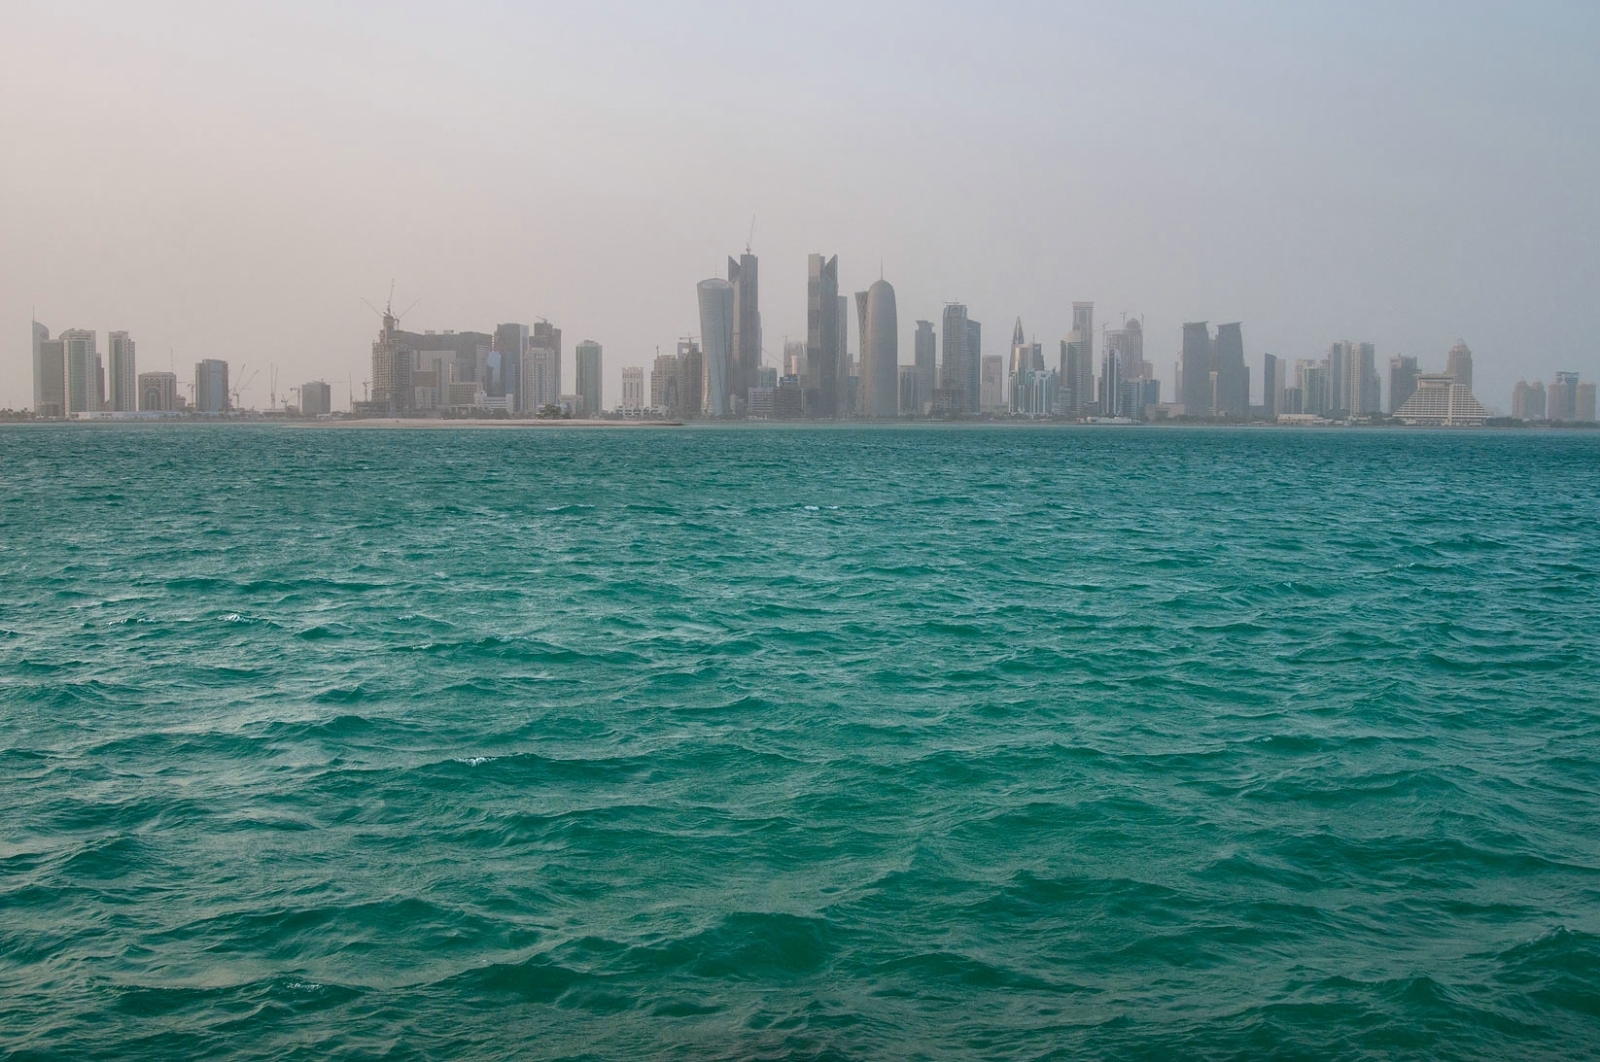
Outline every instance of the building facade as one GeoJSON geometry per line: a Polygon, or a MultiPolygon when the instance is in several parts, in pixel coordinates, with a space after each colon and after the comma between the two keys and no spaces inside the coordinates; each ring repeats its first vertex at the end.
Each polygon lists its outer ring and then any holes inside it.
{"type": "Polygon", "coordinates": [[[138,392],[134,342],[127,331],[114,331],[108,334],[108,364],[106,405],[110,410],[118,412],[135,412],[138,408],[138,392]]]}
{"type": "Polygon", "coordinates": [[[804,384],[806,416],[832,419],[840,414],[840,375],[846,368],[839,363],[840,330],[846,327],[838,293],[838,258],[812,254],[808,260],[808,319],[804,384]]]}
{"type": "Polygon", "coordinates": [[[231,397],[229,389],[229,367],[227,362],[219,359],[205,359],[195,364],[194,408],[196,412],[215,414],[225,413],[231,410],[231,397]]]}
{"type": "Polygon", "coordinates": [[[881,279],[870,286],[866,294],[861,343],[862,366],[860,371],[861,411],[864,416],[876,418],[893,418],[899,413],[898,319],[895,290],[888,281],[881,279]]]}
{"type": "Polygon", "coordinates": [[[625,366],[622,370],[622,386],[621,411],[626,416],[639,416],[644,408],[645,392],[643,367],[625,366]]]}
{"type": "Polygon", "coordinates": [[[138,411],[143,412],[171,412],[178,409],[178,386],[176,373],[159,371],[139,374],[136,381],[138,411]]]}
{"type": "Polygon", "coordinates": [[[584,340],[575,347],[576,383],[576,396],[577,402],[575,415],[581,418],[592,418],[597,416],[603,407],[602,346],[592,340],[584,340]]]}

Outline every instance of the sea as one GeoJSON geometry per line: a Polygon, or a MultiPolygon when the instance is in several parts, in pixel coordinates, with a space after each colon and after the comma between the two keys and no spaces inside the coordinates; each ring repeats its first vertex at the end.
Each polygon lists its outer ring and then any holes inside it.
{"type": "Polygon", "coordinates": [[[0,429],[0,1058],[19,1059],[1593,1059],[1600,1053],[1600,433],[837,425],[430,431],[266,426],[25,425],[0,429]]]}

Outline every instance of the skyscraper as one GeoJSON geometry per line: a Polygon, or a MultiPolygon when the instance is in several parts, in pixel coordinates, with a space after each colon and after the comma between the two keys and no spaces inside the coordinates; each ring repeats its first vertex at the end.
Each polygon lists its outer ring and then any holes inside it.
{"type": "Polygon", "coordinates": [[[1217,415],[1241,418],[1247,417],[1249,409],[1249,374],[1244,359],[1241,324],[1237,323],[1219,324],[1215,340],[1216,403],[1217,415]]]}
{"type": "Polygon", "coordinates": [[[976,411],[978,399],[975,377],[978,369],[976,353],[971,351],[966,307],[959,303],[949,303],[944,308],[942,324],[943,361],[939,373],[939,391],[946,393],[946,400],[942,405],[954,412],[963,413],[969,410],[968,394],[972,393],[970,408],[976,411]]]}
{"type": "Polygon", "coordinates": [[[622,392],[621,409],[624,415],[637,416],[644,408],[644,368],[624,366],[622,370],[622,392]]]}
{"type": "Polygon", "coordinates": [[[1277,417],[1282,383],[1279,374],[1279,358],[1268,353],[1263,355],[1263,416],[1270,421],[1277,417]]]}
{"type": "Polygon", "coordinates": [[[1448,351],[1446,372],[1455,378],[1456,382],[1471,392],[1473,385],[1473,374],[1472,353],[1464,341],[1458,340],[1448,351]]]}
{"type": "Polygon", "coordinates": [[[705,358],[698,344],[692,340],[680,340],[678,345],[677,392],[678,404],[673,414],[687,419],[701,417],[704,407],[705,358]]]}
{"type": "Polygon", "coordinates": [[[108,335],[108,380],[109,388],[108,403],[111,410],[121,412],[132,412],[138,410],[137,375],[135,361],[135,344],[127,331],[114,331],[108,335]]]}
{"type": "Polygon", "coordinates": [[[1369,415],[1380,411],[1381,401],[1381,387],[1376,368],[1375,344],[1345,342],[1340,345],[1343,351],[1344,379],[1341,386],[1342,406],[1351,416],[1369,415]]]}
{"type": "Polygon", "coordinates": [[[1389,360],[1389,396],[1388,411],[1392,415],[1400,409],[1416,390],[1419,371],[1417,358],[1413,356],[1396,355],[1389,360]]]}
{"type": "Polygon", "coordinates": [[[1578,419],[1577,393],[1579,378],[1578,372],[1557,372],[1547,391],[1547,417],[1552,422],[1572,423],[1578,419]]]}
{"type": "Polygon", "coordinates": [[[734,287],[734,299],[730,380],[730,393],[734,399],[734,413],[741,412],[748,401],[748,390],[758,385],[757,374],[762,362],[762,339],[759,306],[759,280],[758,259],[747,250],[738,260],[728,258],[728,279],[734,287]]]}
{"type": "Polygon", "coordinates": [[[312,381],[301,385],[301,414],[308,417],[327,415],[331,413],[331,386],[324,381],[312,381]]]}
{"type": "Polygon", "coordinates": [[[840,294],[837,298],[836,367],[836,390],[839,416],[853,415],[858,412],[857,394],[854,389],[855,383],[852,360],[849,355],[848,342],[849,297],[840,294]]]}
{"type": "Polygon", "coordinates": [[[967,359],[965,364],[968,366],[969,376],[965,393],[968,397],[967,413],[978,412],[981,402],[981,384],[982,336],[981,323],[969,318],[967,322],[967,359]]]}
{"type": "Polygon", "coordinates": [[[547,406],[558,405],[560,400],[559,353],[554,349],[540,344],[557,340],[547,336],[536,338],[530,336],[529,345],[522,358],[518,377],[520,390],[516,397],[517,411],[524,415],[536,415],[547,406]]]}
{"type": "Polygon", "coordinates": [[[1126,321],[1121,329],[1109,329],[1104,334],[1105,353],[1102,358],[1102,376],[1099,394],[1100,410],[1108,415],[1138,417],[1143,415],[1144,400],[1150,392],[1143,385],[1152,379],[1151,369],[1143,357],[1142,323],[1137,319],[1126,321]]]}
{"type": "Polygon", "coordinates": [[[195,411],[202,413],[225,413],[231,409],[231,399],[229,389],[229,367],[226,361],[216,359],[206,359],[195,364],[195,411]]]}
{"type": "Polygon", "coordinates": [[[937,340],[932,322],[918,319],[914,339],[914,366],[917,372],[917,408],[902,408],[902,412],[917,415],[924,412],[924,406],[931,402],[934,390],[938,385],[937,354],[937,340]]]}
{"type": "Polygon", "coordinates": [[[1006,368],[1006,359],[1000,355],[985,355],[980,358],[980,412],[985,414],[1006,412],[1009,405],[1006,368]]]}
{"type": "Polygon", "coordinates": [[[1596,419],[1596,384],[1592,382],[1578,382],[1576,386],[1575,418],[1578,422],[1587,423],[1594,423],[1596,419]]]}
{"type": "Polygon", "coordinates": [[[1513,389],[1511,414],[1514,419],[1529,421],[1545,419],[1546,405],[1546,392],[1543,382],[1535,381],[1530,385],[1526,380],[1519,380],[1513,389]]]}
{"type": "Polygon", "coordinates": [[[898,378],[898,323],[895,290],[888,281],[881,279],[868,288],[861,345],[862,365],[860,374],[862,391],[862,413],[869,417],[895,417],[899,411],[898,378]]]}
{"type": "Polygon", "coordinates": [[[562,331],[546,320],[541,319],[533,325],[528,346],[539,348],[553,352],[553,376],[550,381],[551,393],[550,403],[557,403],[562,392],[562,331]]]}
{"type": "Polygon", "coordinates": [[[702,281],[696,286],[701,332],[701,343],[706,369],[706,386],[704,398],[704,410],[709,417],[726,417],[732,414],[730,385],[734,370],[732,363],[735,302],[735,286],[730,282],[714,278],[702,281]]]}
{"type": "Polygon", "coordinates": [[[839,345],[839,332],[844,323],[840,316],[838,289],[838,256],[827,258],[819,254],[810,254],[808,261],[808,328],[806,348],[806,375],[804,381],[806,414],[813,417],[830,418],[839,416],[839,345]]]}
{"type": "Polygon", "coordinates": [[[664,415],[672,415],[678,403],[677,384],[678,358],[674,355],[662,355],[658,353],[653,363],[650,375],[650,405],[652,409],[664,415]]]}
{"type": "Polygon", "coordinates": [[[65,347],[62,340],[51,340],[49,328],[34,320],[31,327],[34,379],[33,413],[41,417],[63,417],[66,411],[65,347]]]}
{"type": "Polygon", "coordinates": [[[592,418],[598,415],[603,406],[602,381],[602,346],[591,340],[585,340],[575,347],[577,393],[579,400],[578,417],[583,418],[592,418]]]}
{"type": "Polygon", "coordinates": [[[1064,408],[1072,415],[1081,416],[1087,413],[1096,400],[1094,390],[1094,304],[1090,302],[1073,302],[1072,307],[1072,326],[1062,344],[1059,388],[1065,395],[1064,408]]]}
{"type": "Polygon", "coordinates": [[[65,352],[66,413],[98,412],[102,406],[100,357],[97,349],[96,332],[79,329],[67,329],[60,336],[65,352]]]}
{"type": "Polygon", "coordinates": [[[515,323],[498,324],[493,334],[493,351],[500,354],[501,373],[499,379],[494,382],[494,391],[487,392],[497,397],[507,395],[517,398],[522,394],[521,373],[525,354],[529,346],[529,330],[526,325],[515,323]]]}
{"type": "Polygon", "coordinates": [[[1180,396],[1186,417],[1210,417],[1214,415],[1212,378],[1214,368],[1213,347],[1207,322],[1193,322],[1183,324],[1180,361],[1182,390],[1180,396]]]}

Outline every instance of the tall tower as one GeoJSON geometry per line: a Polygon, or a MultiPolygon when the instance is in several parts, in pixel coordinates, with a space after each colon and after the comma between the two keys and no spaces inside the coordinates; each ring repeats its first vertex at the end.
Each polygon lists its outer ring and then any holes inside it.
{"type": "Polygon", "coordinates": [[[916,408],[903,411],[912,414],[922,414],[922,405],[931,401],[934,389],[938,384],[937,361],[937,340],[932,322],[925,320],[917,320],[914,341],[914,364],[917,379],[916,392],[916,408]]]}
{"type": "Polygon", "coordinates": [[[1456,382],[1470,392],[1473,384],[1473,372],[1472,353],[1464,341],[1458,340],[1448,351],[1446,372],[1453,376],[1456,382]]]}
{"type": "Polygon", "coordinates": [[[561,375],[562,361],[562,332],[545,319],[534,323],[529,341],[530,347],[542,349],[552,352],[551,365],[553,376],[547,383],[550,389],[549,393],[556,396],[548,401],[557,402],[562,391],[561,375]]]}
{"type": "Polygon", "coordinates": [[[862,347],[861,386],[863,390],[862,412],[869,417],[895,417],[898,412],[898,329],[895,290],[886,280],[881,279],[871,285],[866,295],[862,347]]]}
{"type": "Polygon", "coordinates": [[[108,335],[108,359],[109,409],[120,412],[132,412],[138,410],[137,377],[135,358],[135,344],[127,331],[114,331],[108,335]]]}
{"type": "Polygon", "coordinates": [[[762,363],[762,338],[759,308],[759,278],[758,259],[747,250],[737,261],[730,256],[728,260],[728,280],[733,286],[734,300],[729,390],[735,412],[743,410],[748,400],[748,389],[757,385],[758,371],[762,363]]]}
{"type": "Polygon", "coordinates": [[[949,394],[948,405],[953,411],[963,413],[968,411],[970,393],[973,404],[978,400],[976,376],[979,366],[971,348],[966,305],[951,302],[944,308],[942,324],[943,361],[940,371],[939,389],[949,394]]]}
{"type": "Polygon", "coordinates": [[[807,414],[815,417],[830,418],[839,416],[839,331],[844,322],[840,319],[838,288],[838,258],[811,253],[808,260],[808,327],[806,351],[807,375],[804,383],[807,414]]]}
{"type": "MultiPolygon", "coordinates": [[[[529,348],[529,330],[526,325],[515,323],[498,324],[493,334],[493,351],[500,353],[501,376],[493,385],[498,395],[508,395],[516,399],[526,391],[522,382],[524,356],[529,348]]],[[[525,411],[519,403],[518,410],[525,411]]]]}
{"type": "Polygon", "coordinates": [[[1212,377],[1214,367],[1213,346],[1207,322],[1192,322],[1183,324],[1181,356],[1181,374],[1182,390],[1180,395],[1186,417],[1209,417],[1214,415],[1212,377]]]}
{"type": "Polygon", "coordinates": [[[733,335],[736,299],[735,284],[715,278],[702,281],[697,285],[702,350],[705,358],[706,386],[704,397],[704,410],[709,417],[724,417],[731,415],[730,384],[734,374],[733,357],[733,335]]]}
{"type": "Polygon", "coordinates": [[[81,329],[68,329],[59,336],[64,345],[66,370],[65,377],[66,413],[98,412],[102,405],[100,360],[95,332],[81,329]]]}
{"type": "Polygon", "coordinates": [[[603,407],[602,370],[602,345],[591,340],[584,340],[575,347],[576,390],[579,400],[578,416],[585,418],[594,418],[603,407]]]}
{"type": "Polygon", "coordinates": [[[1215,342],[1214,369],[1216,373],[1216,414],[1235,417],[1247,417],[1249,409],[1249,373],[1244,361],[1241,324],[1237,323],[1219,324],[1215,342]]]}
{"type": "Polygon", "coordinates": [[[1416,390],[1419,371],[1417,357],[1398,355],[1390,358],[1389,397],[1388,411],[1391,415],[1398,411],[1416,390]]]}

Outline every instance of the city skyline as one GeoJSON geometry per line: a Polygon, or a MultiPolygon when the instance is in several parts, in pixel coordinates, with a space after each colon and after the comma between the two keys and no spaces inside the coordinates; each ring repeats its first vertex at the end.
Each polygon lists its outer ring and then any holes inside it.
{"type": "MultiPolygon", "coordinates": [[[[698,328],[695,305],[681,294],[750,243],[761,258],[761,333],[770,364],[806,327],[804,256],[823,247],[840,258],[839,290],[852,294],[884,275],[896,285],[901,354],[912,349],[911,323],[956,300],[992,327],[992,355],[1019,314],[1050,353],[1066,333],[1071,300],[1093,299],[1103,322],[1142,313],[1149,358],[1169,391],[1181,323],[1246,321],[1245,360],[1317,358],[1336,337],[1361,336],[1379,352],[1427,357],[1465,335],[1481,356],[1477,391],[1502,406],[1518,378],[1600,370],[1591,337],[1600,327],[1588,290],[1597,269],[1592,143],[1569,135],[1600,96],[1580,44],[1594,39],[1600,13],[1551,8],[1449,21],[1397,8],[1352,21],[1329,11],[1260,11],[1229,4],[1151,15],[1016,4],[985,11],[940,10],[904,23],[882,9],[851,13],[863,30],[843,43],[790,12],[712,28],[730,64],[722,74],[662,66],[688,19],[640,7],[623,20],[584,10],[534,16],[467,5],[442,27],[418,11],[336,20],[307,40],[291,2],[248,23],[218,9],[175,18],[95,2],[66,9],[23,3],[12,21],[21,60],[1,71],[0,131],[27,148],[0,161],[0,193],[29,209],[3,212],[0,230],[12,254],[0,266],[0,336],[18,336],[30,320],[130,331],[146,367],[188,366],[205,357],[278,367],[284,379],[359,379],[372,322],[358,300],[379,301],[391,277],[417,306],[406,325],[440,330],[545,316],[607,345],[605,392],[617,393],[621,371],[698,328]],[[416,80],[368,93],[384,48],[431,57],[416,80]],[[116,169],[40,167],[88,143],[120,160],[116,169]],[[871,28],[898,41],[882,62],[839,65],[871,28]],[[971,142],[929,167],[920,148],[952,128],[971,142]],[[246,311],[274,313],[298,342],[236,325],[246,311]],[[748,88],[733,105],[704,109],[698,101],[737,74],[748,88]],[[549,65],[492,62],[484,47],[520,52],[537,39],[549,65]],[[1494,115],[1509,140],[1486,153],[1470,108],[1494,115]],[[1497,90],[1459,78],[1461,66],[1501,70],[1497,90]],[[1050,50],[1065,35],[1082,61],[1068,75],[1050,50]],[[806,177],[817,144],[837,161],[820,180],[806,177]],[[958,41],[968,61],[947,70],[928,61],[958,41]],[[1206,53],[1248,56],[1248,63],[1200,63],[1206,53]]],[[[0,344],[0,406],[30,405],[25,349],[0,344]]],[[[264,404],[263,379],[243,397],[264,404]]]]}

